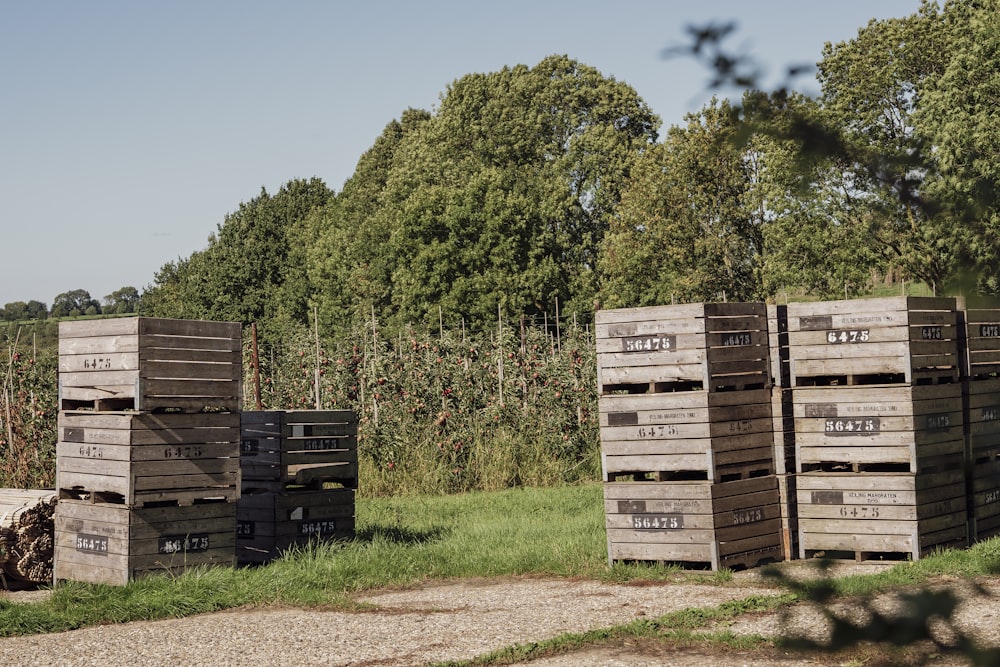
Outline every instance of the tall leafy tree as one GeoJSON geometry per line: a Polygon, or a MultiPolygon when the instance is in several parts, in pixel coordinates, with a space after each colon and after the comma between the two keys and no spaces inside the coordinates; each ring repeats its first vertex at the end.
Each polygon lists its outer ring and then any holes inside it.
{"type": "Polygon", "coordinates": [[[749,197],[752,165],[746,148],[735,142],[740,127],[729,103],[714,101],[699,113],[688,116],[687,126],[671,128],[664,142],[644,155],[634,170],[605,240],[601,266],[603,277],[601,307],[645,306],[680,301],[714,301],[759,298],[760,292],[757,276],[762,244],[762,217],[749,197]]]}
{"type": "Polygon", "coordinates": [[[305,319],[305,291],[296,281],[305,281],[301,265],[293,265],[289,230],[312,211],[328,202],[333,194],[319,178],[289,181],[273,196],[262,189],[261,194],[229,215],[209,239],[208,247],[187,258],[166,264],[155,276],[154,284],[143,296],[143,311],[153,316],[200,318],[248,323],[259,321],[267,325],[282,318],[305,319]],[[298,299],[291,301],[288,295],[298,295],[298,299]]]}
{"type": "Polygon", "coordinates": [[[393,158],[387,169],[373,172],[375,187],[360,182],[353,184],[367,195],[338,197],[339,217],[353,220],[359,198],[369,214],[362,230],[332,223],[319,242],[348,254],[330,253],[328,265],[338,257],[351,269],[311,272],[323,278],[312,286],[318,294],[342,294],[348,301],[340,312],[358,311],[359,300],[374,306],[380,318],[399,324],[437,321],[440,307],[447,318],[482,322],[494,319],[499,306],[507,315],[551,311],[557,299],[564,309],[591,310],[597,287],[596,263],[599,246],[634,161],[654,143],[659,122],[633,89],[565,56],[551,56],[532,68],[522,65],[487,74],[470,74],[449,85],[435,114],[415,120],[387,139],[393,158]],[[367,251],[344,237],[351,233],[378,239],[377,252],[367,251]],[[350,299],[350,289],[363,284],[361,300],[350,299]]]}
{"type": "Polygon", "coordinates": [[[97,300],[93,299],[88,291],[82,289],[78,289],[58,294],[53,300],[51,311],[51,317],[60,317],[98,314],[101,312],[100,308],[100,304],[97,300]]]}
{"type": "Polygon", "coordinates": [[[392,273],[399,262],[408,260],[394,256],[388,251],[393,222],[391,216],[381,215],[387,183],[398,158],[397,153],[405,138],[430,119],[432,114],[423,110],[407,109],[399,119],[390,122],[368,151],[360,157],[354,173],[338,195],[321,208],[317,208],[291,229],[293,252],[300,253],[307,272],[309,298],[319,309],[320,318],[326,328],[349,330],[353,321],[368,321],[373,310],[381,314],[391,309],[392,273]]]}
{"type": "Polygon", "coordinates": [[[965,0],[946,3],[940,13],[931,13],[932,6],[926,6],[923,12],[944,57],[920,91],[919,103],[911,116],[920,138],[929,146],[927,176],[923,184],[924,195],[937,206],[936,217],[944,228],[935,237],[943,252],[955,253],[957,266],[951,281],[965,290],[972,288],[987,294],[1000,295],[1000,163],[1000,120],[996,108],[1000,93],[1000,3],[996,0],[965,0]]]}
{"type": "Polygon", "coordinates": [[[103,300],[102,312],[106,314],[118,314],[137,313],[139,310],[141,297],[136,287],[130,286],[125,286],[105,296],[103,300]]]}

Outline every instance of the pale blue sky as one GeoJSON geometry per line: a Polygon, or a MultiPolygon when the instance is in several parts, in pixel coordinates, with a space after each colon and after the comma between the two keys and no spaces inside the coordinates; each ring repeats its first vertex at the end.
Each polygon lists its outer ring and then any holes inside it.
{"type": "MultiPolygon", "coordinates": [[[[824,43],[850,39],[869,19],[905,16],[918,10],[919,0],[758,1],[744,0],[667,1],[515,0],[499,3],[448,0],[339,2],[311,0],[173,0],[169,2],[110,0],[0,0],[0,304],[36,299],[50,305],[58,293],[82,288],[98,299],[127,284],[143,291],[163,264],[203,248],[224,217],[265,189],[272,194],[290,179],[318,176],[337,192],[385,126],[409,107],[432,110],[448,84],[467,73],[496,71],[506,65],[534,65],[549,54],[564,54],[632,86],[669,128],[706,103],[708,72],[691,61],[662,59],[663,47],[684,42],[686,25],[734,19],[740,28],[730,45],[743,47],[778,77],[788,63],[816,63],[824,43]]],[[[815,93],[815,86],[801,79],[798,87],[815,93]]]]}

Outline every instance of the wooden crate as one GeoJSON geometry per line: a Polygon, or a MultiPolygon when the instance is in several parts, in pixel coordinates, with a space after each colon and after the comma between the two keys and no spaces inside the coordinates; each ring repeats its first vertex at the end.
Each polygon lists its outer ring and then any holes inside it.
{"type": "Polygon", "coordinates": [[[961,548],[968,545],[967,518],[964,471],[957,469],[931,474],[891,473],[804,473],[796,476],[800,555],[804,558],[820,556],[861,560],[896,559],[918,559],[939,548],[952,547],[961,548]]]}
{"type": "Polygon", "coordinates": [[[1000,534],[1000,452],[996,452],[992,458],[982,459],[971,467],[971,473],[969,477],[969,486],[970,539],[974,541],[981,541],[1000,534]]]}
{"type": "Polygon", "coordinates": [[[766,308],[768,329],[769,351],[771,363],[771,375],[773,386],[784,388],[791,388],[791,378],[789,348],[788,319],[788,305],[768,304],[766,308]]]}
{"type": "Polygon", "coordinates": [[[595,318],[599,394],[625,393],[636,394],[697,390],[710,391],[764,388],[768,386],[770,365],[765,305],[761,303],[723,303],[719,304],[691,304],[597,311],[595,318]]]}
{"type": "Polygon", "coordinates": [[[802,387],[792,390],[797,472],[838,469],[846,464],[856,471],[890,470],[885,465],[899,466],[896,471],[925,472],[934,468],[960,466],[964,457],[963,410],[960,383],[935,385],[869,385],[822,387],[802,387]]]}
{"type": "Polygon", "coordinates": [[[237,559],[240,564],[260,564],[273,560],[293,546],[304,546],[314,541],[328,541],[353,538],[355,529],[355,490],[347,488],[335,488],[315,491],[265,492],[243,495],[237,503],[237,559]]]}
{"type": "Polygon", "coordinates": [[[85,496],[93,500],[123,504],[130,507],[165,501],[188,505],[197,500],[213,498],[234,501],[240,494],[240,419],[237,413],[110,413],[61,411],[58,418],[59,438],[56,448],[56,486],[62,497],[79,499],[85,496]]]}
{"type": "Polygon", "coordinates": [[[112,411],[132,410],[151,411],[170,409],[195,412],[205,410],[238,412],[242,406],[242,375],[241,324],[233,323],[137,317],[59,322],[59,379],[60,409],[69,410],[84,408],[112,411]]]}
{"type": "Polygon", "coordinates": [[[965,328],[965,348],[964,346],[966,376],[972,378],[994,378],[1000,374],[1000,309],[969,309],[962,312],[965,328]]]}
{"type": "Polygon", "coordinates": [[[968,437],[970,459],[974,461],[979,458],[992,456],[994,452],[1000,450],[1000,377],[967,381],[963,385],[966,403],[965,415],[968,437]]]}
{"type": "Polygon", "coordinates": [[[708,567],[712,569],[750,567],[781,559],[780,516],[777,479],[773,476],[717,484],[709,482],[622,482],[604,483],[604,494],[609,561],[652,561],[678,563],[691,567],[708,567]]]}
{"type": "Polygon", "coordinates": [[[981,540],[1000,534],[1000,378],[980,374],[976,379],[967,380],[963,384],[966,405],[967,455],[967,483],[969,499],[970,537],[974,540],[981,540]]]}
{"type": "Polygon", "coordinates": [[[956,382],[960,375],[958,315],[955,298],[915,297],[882,298],[788,304],[788,333],[791,382],[793,387],[836,384],[915,383],[956,382]]]}
{"type": "Polygon", "coordinates": [[[769,389],[720,392],[693,391],[655,394],[607,395],[599,397],[602,466],[605,481],[613,481],[622,477],[652,474],[660,481],[682,478],[719,482],[773,474],[774,437],[769,389]]]}
{"type": "Polygon", "coordinates": [[[55,581],[74,581],[120,585],[142,577],[159,574],[177,575],[196,566],[235,566],[236,504],[226,502],[203,503],[194,505],[133,508],[118,505],[61,499],[55,507],[54,553],[53,564],[55,581]]]}
{"type": "Polygon", "coordinates": [[[320,485],[326,482],[337,482],[351,488],[357,488],[358,467],[357,448],[357,415],[351,410],[292,410],[288,411],[258,411],[242,413],[241,420],[242,439],[241,464],[244,489],[279,491],[286,485],[320,485]]]}

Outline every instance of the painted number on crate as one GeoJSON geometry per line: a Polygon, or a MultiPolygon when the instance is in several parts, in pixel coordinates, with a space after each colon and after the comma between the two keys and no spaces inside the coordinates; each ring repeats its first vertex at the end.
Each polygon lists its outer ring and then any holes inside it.
{"type": "Polygon", "coordinates": [[[670,335],[654,335],[650,336],[634,336],[622,338],[622,348],[624,352],[644,352],[673,351],[676,347],[676,336],[670,335]]]}
{"type": "Polygon", "coordinates": [[[1000,323],[992,323],[990,324],[980,324],[980,337],[1000,337],[1000,323]]]}
{"type": "Polygon", "coordinates": [[[318,536],[329,535],[335,533],[337,529],[336,520],[331,519],[327,520],[318,520],[299,522],[297,525],[298,535],[303,536],[313,535],[318,536]]]}
{"type": "Polygon", "coordinates": [[[112,367],[112,358],[92,358],[90,359],[85,359],[83,364],[84,370],[110,370],[112,367]]]}
{"type": "Polygon", "coordinates": [[[241,444],[241,454],[245,456],[256,456],[259,451],[259,444],[257,439],[242,439],[241,444]]]}
{"type": "Polygon", "coordinates": [[[161,554],[171,554],[185,552],[200,552],[207,551],[210,546],[210,539],[208,535],[193,535],[163,537],[158,540],[158,552],[161,554]]]}
{"type": "Polygon", "coordinates": [[[238,520],[236,526],[236,537],[239,539],[245,539],[254,537],[255,533],[255,522],[248,520],[238,520]]]}
{"type": "Polygon", "coordinates": [[[1000,499],[1000,490],[994,490],[988,491],[985,495],[985,503],[989,504],[996,502],[1000,499]]]}
{"type": "Polygon", "coordinates": [[[109,546],[108,537],[94,535],[90,534],[78,533],[76,537],[76,550],[82,552],[98,554],[107,554],[109,546]]]}
{"type": "Polygon", "coordinates": [[[949,414],[943,413],[945,414],[935,414],[927,416],[926,427],[929,430],[947,430],[951,426],[949,414]]]}
{"type": "Polygon", "coordinates": [[[986,422],[1000,420],[1000,407],[994,406],[990,406],[981,408],[981,421],[986,422]]]}
{"type": "Polygon", "coordinates": [[[942,326],[923,326],[921,329],[921,340],[944,340],[943,328],[942,326]]]}
{"type": "Polygon", "coordinates": [[[824,434],[828,436],[862,436],[876,434],[880,432],[880,417],[864,417],[862,418],[840,418],[826,419],[824,422],[824,434]]]}
{"type": "Polygon", "coordinates": [[[337,438],[311,438],[300,441],[300,445],[303,450],[320,450],[335,449],[341,447],[341,440],[337,438]]]}
{"type": "Polygon", "coordinates": [[[722,346],[748,346],[752,344],[752,337],[750,333],[746,332],[738,333],[723,334],[721,340],[722,346]]]}
{"type": "Polygon", "coordinates": [[[652,426],[641,427],[637,429],[638,438],[661,438],[673,436],[677,434],[677,428],[673,425],[656,425],[652,426]]]}
{"type": "Polygon", "coordinates": [[[857,506],[842,506],[839,512],[842,517],[858,518],[862,519],[871,518],[879,518],[879,507],[857,506]]]}
{"type": "Polygon", "coordinates": [[[201,446],[193,445],[191,446],[182,446],[166,447],[164,450],[163,455],[165,459],[180,458],[197,458],[202,456],[203,451],[201,446]]]}
{"type": "Polygon", "coordinates": [[[631,520],[633,530],[647,530],[652,531],[683,529],[683,515],[679,514],[644,514],[640,515],[632,515],[631,520]]]}
{"type": "Polygon", "coordinates": [[[753,509],[735,510],[733,512],[733,517],[734,525],[742,525],[756,522],[763,521],[765,517],[763,508],[751,508],[753,509]]]}
{"type": "Polygon", "coordinates": [[[862,330],[834,330],[828,331],[826,337],[827,343],[832,344],[859,343],[869,342],[870,338],[870,330],[866,329],[862,330]]]}
{"type": "Polygon", "coordinates": [[[79,456],[87,458],[103,458],[104,451],[102,447],[90,445],[80,445],[78,452],[79,456]]]}
{"type": "Polygon", "coordinates": [[[748,433],[753,432],[753,422],[750,420],[741,420],[739,421],[730,422],[728,426],[728,432],[737,434],[748,433]]]}

